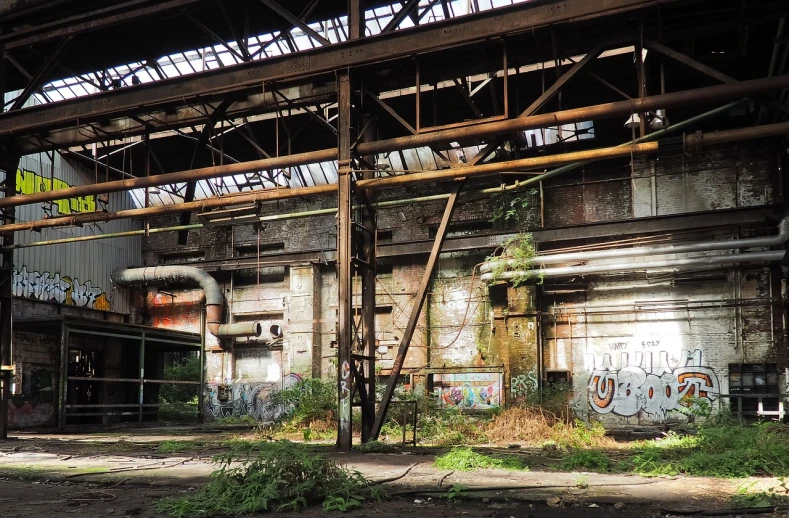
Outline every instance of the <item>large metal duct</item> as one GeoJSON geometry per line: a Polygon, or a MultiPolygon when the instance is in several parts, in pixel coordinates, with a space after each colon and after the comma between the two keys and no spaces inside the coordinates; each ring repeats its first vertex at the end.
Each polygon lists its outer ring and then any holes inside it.
{"type": "Polygon", "coordinates": [[[123,269],[114,270],[111,276],[112,281],[120,285],[150,284],[157,285],[167,283],[195,283],[199,285],[205,295],[206,311],[206,327],[209,332],[219,338],[234,337],[256,337],[262,333],[262,325],[258,322],[246,322],[230,324],[222,324],[224,297],[218,284],[208,273],[195,267],[177,266],[160,266],[156,267],[123,269]]]}
{"type": "MultiPolygon", "coordinates": [[[[565,263],[570,262],[583,262],[595,260],[649,256],[659,255],[753,248],[762,247],[770,247],[782,245],[789,240],[789,214],[781,220],[778,226],[778,234],[773,236],[728,240],[698,242],[675,245],[651,246],[569,253],[536,256],[532,259],[532,263],[540,265],[565,263]]],[[[483,274],[491,272],[495,268],[500,267],[505,261],[483,263],[479,269],[483,274]]],[[[506,267],[512,266],[513,259],[506,260],[506,267]]]]}
{"type": "Polygon", "coordinates": [[[588,265],[539,269],[524,271],[508,271],[496,276],[492,273],[486,273],[481,276],[482,281],[507,280],[527,277],[550,277],[574,275],[614,273],[626,271],[636,271],[654,269],[678,269],[688,267],[700,267],[750,262],[751,263],[779,261],[783,259],[786,251],[773,251],[769,252],[758,252],[699,257],[683,259],[672,259],[638,262],[588,265]]]}

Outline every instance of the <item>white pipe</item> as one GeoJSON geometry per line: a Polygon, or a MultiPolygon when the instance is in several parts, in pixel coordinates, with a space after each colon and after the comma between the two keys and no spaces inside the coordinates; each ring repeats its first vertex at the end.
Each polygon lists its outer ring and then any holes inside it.
{"type": "Polygon", "coordinates": [[[572,275],[610,273],[626,271],[672,268],[690,266],[705,266],[751,262],[762,262],[781,261],[785,255],[785,251],[773,251],[769,252],[757,252],[699,257],[683,259],[670,259],[640,262],[588,265],[538,269],[526,271],[508,271],[496,276],[492,273],[486,273],[481,276],[481,280],[485,281],[504,280],[527,277],[550,277],[572,275]]]}
{"type": "MultiPolygon", "coordinates": [[[[778,225],[778,234],[773,236],[718,241],[698,242],[685,244],[601,250],[536,256],[530,262],[541,265],[596,260],[614,258],[637,257],[651,255],[658,255],[701,252],[720,250],[745,249],[749,248],[778,246],[786,243],[789,238],[789,216],[785,216],[778,225]]],[[[484,262],[480,268],[481,273],[486,273],[501,265],[504,261],[484,262]]],[[[506,266],[511,267],[515,261],[511,259],[506,261],[506,266]]]]}

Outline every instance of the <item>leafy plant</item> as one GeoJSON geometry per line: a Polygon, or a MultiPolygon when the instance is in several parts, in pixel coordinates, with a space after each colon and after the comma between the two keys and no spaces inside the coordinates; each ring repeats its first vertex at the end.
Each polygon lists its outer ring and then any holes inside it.
{"type": "Polygon", "coordinates": [[[382,489],[371,485],[360,473],[340,467],[324,456],[310,452],[305,446],[283,441],[266,444],[255,457],[250,450],[235,450],[214,459],[217,469],[212,473],[210,482],[196,493],[185,497],[167,498],[157,503],[157,510],[176,518],[239,515],[266,512],[294,511],[321,504],[325,510],[347,510],[361,506],[364,501],[370,499],[381,499],[384,495],[382,489]]]}
{"type": "Polygon", "coordinates": [[[779,480],[779,485],[771,487],[765,491],[752,491],[756,481],[749,483],[745,483],[738,488],[736,494],[732,496],[730,500],[733,508],[746,508],[769,507],[781,506],[789,504],[789,488],[787,488],[787,482],[782,476],[779,480]]]}
{"type": "Polygon", "coordinates": [[[448,490],[447,495],[447,499],[451,502],[459,502],[463,500],[467,497],[468,493],[467,494],[468,486],[460,484],[453,484],[448,490]]]}
{"type": "Polygon", "coordinates": [[[502,245],[503,251],[499,256],[487,256],[486,261],[494,264],[491,272],[494,283],[501,278],[504,272],[509,271],[521,271],[529,273],[522,277],[513,278],[511,281],[513,286],[516,287],[535,277],[537,278],[539,283],[543,283],[543,276],[536,272],[530,272],[531,265],[536,253],[531,234],[521,233],[504,241],[502,245]]]}
{"type": "Polygon", "coordinates": [[[505,227],[510,227],[522,225],[525,222],[527,214],[526,210],[532,205],[532,200],[537,193],[537,189],[533,189],[515,195],[507,193],[501,195],[496,198],[496,203],[492,213],[491,222],[500,224],[505,227]]]}
{"type": "Polygon", "coordinates": [[[288,427],[294,430],[310,428],[310,436],[321,429],[334,427],[334,418],[338,402],[336,383],[318,378],[311,378],[299,382],[288,388],[272,393],[269,399],[271,405],[277,408],[281,411],[280,421],[288,427]]]}

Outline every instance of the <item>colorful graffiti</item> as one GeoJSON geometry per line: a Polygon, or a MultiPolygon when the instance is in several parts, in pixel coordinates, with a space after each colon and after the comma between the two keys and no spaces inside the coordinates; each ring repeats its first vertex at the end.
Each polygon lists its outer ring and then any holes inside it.
{"type": "Polygon", "coordinates": [[[226,386],[231,397],[220,400],[220,385],[216,383],[207,383],[205,387],[205,395],[204,410],[206,415],[214,419],[220,419],[234,416],[238,417],[248,415],[260,421],[273,421],[280,416],[284,409],[273,406],[268,398],[282,387],[290,387],[303,380],[297,373],[292,373],[285,376],[281,382],[274,383],[266,382],[232,383],[226,386]]]}
{"type": "Polygon", "coordinates": [[[61,277],[59,273],[52,274],[47,272],[28,271],[26,267],[22,267],[22,271],[14,270],[13,281],[13,292],[15,296],[35,299],[45,301],[52,301],[62,304],[91,308],[109,312],[111,307],[106,293],[100,288],[92,286],[91,280],[81,284],[77,278],[73,279],[67,276],[61,277]]]}
{"type": "Polygon", "coordinates": [[[462,410],[483,410],[496,408],[501,406],[500,373],[458,373],[456,374],[433,374],[434,388],[439,404],[444,407],[450,407],[462,410]]]}
{"type": "Polygon", "coordinates": [[[710,401],[716,400],[720,393],[720,385],[716,374],[712,368],[703,365],[702,351],[697,348],[694,352],[683,351],[678,355],[669,357],[668,351],[657,352],[657,364],[655,364],[653,352],[636,352],[632,362],[628,353],[620,352],[618,369],[612,365],[610,353],[605,353],[599,365],[593,367],[588,388],[590,406],[596,412],[602,414],[612,414],[629,417],[637,414],[642,411],[654,419],[663,420],[668,412],[687,406],[690,398],[704,398],[710,401]]]}
{"type": "MultiPolygon", "coordinates": [[[[51,179],[28,170],[18,169],[16,180],[16,190],[17,194],[30,194],[70,188],[71,185],[57,178],[51,179]]],[[[96,209],[95,196],[86,196],[54,201],[53,203],[60,215],[87,212],[95,212],[96,209]]]]}
{"type": "Polygon", "coordinates": [[[54,378],[51,372],[45,367],[25,364],[21,391],[13,395],[9,403],[9,414],[8,421],[11,427],[18,428],[53,425],[55,418],[54,393],[54,378]]]}

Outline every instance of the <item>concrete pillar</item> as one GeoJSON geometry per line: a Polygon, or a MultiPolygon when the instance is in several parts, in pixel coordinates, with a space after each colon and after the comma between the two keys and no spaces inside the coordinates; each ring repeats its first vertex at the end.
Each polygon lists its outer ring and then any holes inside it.
{"type": "Polygon", "coordinates": [[[284,369],[286,374],[295,373],[303,378],[310,377],[320,377],[321,355],[320,328],[320,273],[318,265],[312,264],[290,266],[289,306],[287,327],[285,331],[284,350],[286,356],[283,360],[285,364],[284,369]]]}

